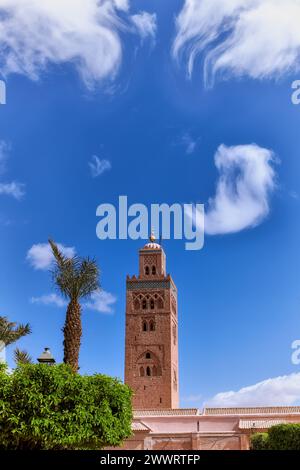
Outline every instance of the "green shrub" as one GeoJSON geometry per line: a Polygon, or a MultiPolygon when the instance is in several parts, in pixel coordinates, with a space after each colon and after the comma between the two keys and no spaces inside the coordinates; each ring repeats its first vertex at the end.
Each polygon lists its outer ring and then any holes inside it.
{"type": "Polygon", "coordinates": [[[300,450],[300,424],[282,424],[274,426],[270,428],[269,435],[269,445],[270,449],[275,450],[300,450]]]}
{"type": "Polygon", "coordinates": [[[300,424],[294,423],[287,424],[281,424],[270,427],[269,433],[257,433],[251,436],[251,449],[256,450],[300,450],[300,424]]]}
{"type": "Polygon", "coordinates": [[[0,367],[0,447],[6,449],[97,449],[106,446],[117,446],[126,438],[131,435],[132,410],[131,405],[131,390],[118,380],[104,375],[82,376],[73,372],[70,367],[64,364],[50,366],[45,364],[31,365],[19,365],[10,375],[0,367]]]}
{"type": "Polygon", "coordinates": [[[250,443],[251,450],[267,450],[268,448],[268,433],[256,433],[251,436],[250,443]]]}

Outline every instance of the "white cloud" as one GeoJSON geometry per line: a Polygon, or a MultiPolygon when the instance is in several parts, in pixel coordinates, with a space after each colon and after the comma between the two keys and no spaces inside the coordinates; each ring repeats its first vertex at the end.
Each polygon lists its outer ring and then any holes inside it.
{"type": "Polygon", "coordinates": [[[185,149],[186,154],[190,155],[194,153],[196,149],[198,142],[198,140],[193,138],[190,134],[190,133],[187,132],[183,134],[181,138],[181,142],[185,149]]]}
{"type": "MultiPolygon", "coordinates": [[[[113,309],[112,307],[116,301],[116,297],[112,294],[108,292],[101,290],[93,293],[89,301],[87,301],[82,304],[83,308],[90,310],[95,311],[102,313],[113,313],[113,309]]],[[[53,305],[57,307],[67,307],[68,301],[58,295],[54,293],[50,293],[37,297],[31,297],[30,302],[34,304],[47,305],[53,305]]]]}
{"type": "Polygon", "coordinates": [[[289,190],[289,195],[292,199],[297,200],[299,200],[299,193],[297,191],[293,190],[291,190],[290,192],[289,190]]]}
{"type": "Polygon", "coordinates": [[[0,140],[0,174],[4,173],[6,168],[6,161],[8,157],[8,154],[10,147],[4,140],[0,140]]]}
{"type": "Polygon", "coordinates": [[[98,156],[94,155],[93,154],[92,160],[88,163],[90,168],[92,177],[97,177],[104,173],[106,171],[111,169],[111,165],[110,161],[105,159],[101,160],[98,156]]]}
{"type": "Polygon", "coordinates": [[[251,145],[243,145],[228,147],[222,144],[218,149],[215,156],[215,163],[219,172],[219,176],[216,187],[216,193],[214,197],[209,200],[205,212],[205,232],[210,235],[232,233],[240,231],[257,225],[269,214],[269,198],[276,185],[275,180],[275,173],[272,167],[275,158],[272,151],[253,144],[251,145]]]}
{"type": "Polygon", "coordinates": [[[271,378],[260,382],[254,385],[245,387],[237,391],[233,391],[218,393],[214,397],[207,401],[205,405],[211,407],[236,407],[259,406],[285,406],[292,405],[300,401],[300,373],[293,373],[293,374],[271,378]]]}
{"type": "MultiPolygon", "coordinates": [[[[98,81],[109,78],[114,79],[122,59],[122,42],[120,34],[124,32],[138,32],[144,36],[147,22],[144,18],[144,27],[132,28],[132,19],[129,13],[129,0],[22,0],[22,7],[19,0],[0,0],[1,25],[0,30],[0,42],[2,46],[0,53],[0,71],[5,76],[14,73],[22,74],[34,80],[38,79],[41,72],[45,70],[49,64],[60,64],[68,62],[74,65],[87,86],[91,87],[98,81]]],[[[134,19],[141,25],[145,14],[142,11],[140,20],[134,19]]]]}
{"type": "Polygon", "coordinates": [[[9,195],[13,197],[18,200],[19,200],[25,195],[24,184],[14,181],[13,182],[7,183],[0,183],[0,195],[9,195]]]}
{"type": "MultiPolygon", "coordinates": [[[[54,259],[50,245],[47,243],[38,243],[40,244],[35,244],[28,250],[26,258],[33,268],[37,270],[46,270],[50,268],[52,263],[54,259]]],[[[61,252],[67,257],[73,257],[75,254],[75,247],[67,247],[59,243],[57,245],[61,252]]]]}
{"type": "Polygon", "coordinates": [[[30,300],[31,303],[35,304],[50,305],[54,305],[58,307],[64,307],[67,305],[67,301],[60,296],[54,293],[50,293],[52,294],[43,295],[39,297],[32,297],[30,300]]]}
{"type": "Polygon", "coordinates": [[[113,313],[113,309],[112,307],[115,303],[117,299],[114,295],[110,293],[103,290],[100,290],[95,292],[91,295],[91,299],[83,304],[84,307],[91,310],[97,311],[101,313],[113,313]]]}
{"type": "Polygon", "coordinates": [[[184,6],[176,20],[177,34],[173,44],[173,56],[178,59],[183,56],[187,57],[187,66],[189,77],[192,73],[197,54],[204,53],[204,78],[206,86],[211,86],[217,73],[236,77],[247,76],[256,79],[265,79],[276,78],[288,73],[295,73],[300,71],[300,31],[299,27],[300,9],[300,0],[185,0],[184,6]]]}
{"type": "MultiPolygon", "coordinates": [[[[0,182],[0,195],[6,195],[11,196],[18,200],[20,200],[25,194],[25,185],[16,181],[10,182],[0,182]]],[[[6,162],[9,156],[10,146],[8,143],[3,140],[0,140],[0,174],[5,173],[6,169],[6,162]]]]}
{"type": "Polygon", "coordinates": [[[150,14],[147,12],[142,12],[138,14],[136,14],[131,16],[131,19],[140,35],[142,39],[143,39],[149,36],[153,38],[155,38],[157,27],[157,21],[156,14],[150,14]]]}

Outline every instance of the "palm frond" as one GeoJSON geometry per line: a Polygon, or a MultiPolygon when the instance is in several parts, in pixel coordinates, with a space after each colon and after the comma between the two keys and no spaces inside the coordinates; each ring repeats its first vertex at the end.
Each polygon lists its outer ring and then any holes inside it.
{"type": "Polygon", "coordinates": [[[19,324],[19,325],[15,322],[11,322],[5,317],[0,317],[0,341],[3,341],[6,346],[13,343],[17,341],[22,337],[27,335],[31,333],[31,328],[29,324],[19,324]]]}
{"type": "Polygon", "coordinates": [[[52,250],[52,252],[57,263],[61,266],[63,266],[66,262],[68,259],[59,249],[56,243],[51,239],[48,240],[48,241],[52,250]]]}
{"type": "Polygon", "coordinates": [[[87,297],[100,288],[99,281],[99,269],[97,265],[96,260],[88,258],[82,258],[75,255],[74,257],[68,258],[63,255],[53,240],[49,240],[55,260],[55,265],[52,274],[53,281],[56,286],[63,295],[71,300],[76,300],[87,297]]]}
{"type": "Polygon", "coordinates": [[[20,364],[32,364],[33,362],[31,357],[27,351],[16,348],[14,352],[14,360],[17,365],[20,364]]]}
{"type": "Polygon", "coordinates": [[[100,289],[99,280],[99,269],[95,260],[87,258],[82,260],[81,265],[78,271],[78,287],[80,298],[84,298],[90,295],[96,290],[100,289]]]}

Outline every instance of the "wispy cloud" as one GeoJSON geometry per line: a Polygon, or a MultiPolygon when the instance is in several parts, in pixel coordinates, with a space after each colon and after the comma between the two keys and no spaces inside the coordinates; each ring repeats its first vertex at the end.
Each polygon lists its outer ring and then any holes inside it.
{"type": "Polygon", "coordinates": [[[67,301],[65,299],[58,295],[54,293],[50,293],[50,294],[43,295],[38,297],[31,297],[30,302],[34,304],[51,305],[53,305],[57,307],[64,307],[67,305],[67,301]]]}
{"type": "Polygon", "coordinates": [[[185,149],[185,153],[188,155],[190,155],[194,153],[197,147],[198,141],[198,139],[193,138],[189,132],[186,132],[182,135],[180,140],[185,149]]]}
{"type": "MultiPolygon", "coordinates": [[[[219,173],[219,177],[217,181],[215,196],[209,199],[208,203],[205,210],[205,232],[211,235],[232,233],[256,226],[263,221],[270,211],[270,197],[276,186],[276,175],[272,165],[275,160],[275,156],[271,150],[260,147],[255,144],[226,147],[224,144],[220,146],[215,155],[215,163],[219,173]]],[[[191,217],[191,213],[187,212],[187,215],[191,217]]]]}
{"type": "Polygon", "coordinates": [[[299,193],[297,191],[293,190],[292,190],[290,191],[289,192],[289,196],[293,199],[298,201],[299,199],[299,193]]]}
{"type": "Polygon", "coordinates": [[[22,198],[25,194],[25,186],[24,184],[13,181],[14,182],[6,183],[0,183],[0,194],[3,195],[8,195],[13,197],[18,200],[22,199],[22,198]]]}
{"type": "Polygon", "coordinates": [[[236,232],[258,225],[269,213],[269,199],[270,195],[275,188],[275,174],[272,164],[275,158],[272,151],[253,144],[228,147],[223,144],[219,147],[215,156],[215,163],[219,173],[215,196],[209,200],[208,207],[205,212],[205,231],[209,234],[229,233],[236,232]]]}
{"type": "Polygon", "coordinates": [[[113,306],[116,302],[116,297],[112,294],[103,290],[100,290],[95,292],[91,295],[91,299],[83,304],[84,307],[91,310],[97,311],[101,313],[113,313],[113,306]]]}
{"type": "Polygon", "coordinates": [[[93,155],[92,159],[89,163],[88,162],[92,177],[97,177],[101,175],[106,171],[110,170],[111,169],[111,165],[110,161],[106,159],[102,159],[102,161],[98,156],[94,155],[93,155]]]}
{"type": "MultiPolygon", "coordinates": [[[[25,194],[25,184],[15,181],[11,182],[0,182],[0,195],[6,195],[11,196],[18,200],[22,199],[25,194]]],[[[7,160],[9,156],[9,152],[11,148],[9,144],[2,139],[0,142],[0,175],[5,173],[7,160]]]]}
{"type": "Polygon", "coordinates": [[[5,141],[4,140],[0,140],[0,174],[4,173],[6,169],[6,162],[10,148],[9,144],[5,141]]]}
{"type": "Polygon", "coordinates": [[[259,406],[269,406],[292,405],[300,401],[300,373],[295,373],[288,375],[280,376],[262,381],[250,386],[244,387],[237,391],[220,392],[206,402],[206,406],[217,407],[236,407],[259,406]]]}
{"type": "MultiPolygon", "coordinates": [[[[83,302],[82,307],[85,309],[102,313],[109,314],[113,313],[113,306],[116,302],[116,297],[112,294],[103,290],[97,291],[92,294],[90,300],[83,302]]],[[[40,296],[35,297],[31,297],[30,301],[32,304],[45,305],[47,306],[50,305],[58,307],[67,307],[67,300],[60,296],[55,293],[51,293],[40,296]]]]}
{"type": "Polygon", "coordinates": [[[134,15],[131,16],[131,19],[142,39],[145,39],[146,37],[150,37],[154,39],[156,35],[157,25],[157,19],[156,14],[151,14],[147,12],[141,12],[141,13],[134,15]]]}
{"type": "Polygon", "coordinates": [[[277,78],[288,73],[297,73],[300,69],[300,33],[299,28],[300,6],[300,0],[238,0],[230,1],[208,0],[185,0],[184,5],[176,20],[177,33],[173,46],[173,55],[176,59],[187,58],[187,65],[188,75],[192,76],[195,60],[198,54],[204,53],[204,77],[206,86],[212,86],[217,73],[226,77],[237,77],[246,76],[256,79],[266,79],[277,78]]]}
{"type": "MultiPolygon", "coordinates": [[[[48,270],[51,266],[54,260],[53,254],[50,245],[47,243],[39,243],[33,245],[28,251],[26,257],[27,260],[34,269],[39,270],[48,270]]],[[[67,257],[73,257],[75,254],[75,247],[67,247],[59,243],[57,245],[61,252],[67,257]]]]}
{"type": "Polygon", "coordinates": [[[152,15],[142,12],[132,17],[130,13],[130,0],[23,0],[21,9],[19,0],[0,0],[1,18],[0,41],[2,45],[0,53],[0,71],[5,76],[14,73],[25,75],[34,80],[38,79],[49,64],[60,64],[69,62],[75,66],[87,87],[93,87],[95,83],[105,79],[114,79],[122,60],[122,52],[123,46],[120,33],[137,33],[144,37],[148,34],[153,35],[155,19],[152,15]]]}

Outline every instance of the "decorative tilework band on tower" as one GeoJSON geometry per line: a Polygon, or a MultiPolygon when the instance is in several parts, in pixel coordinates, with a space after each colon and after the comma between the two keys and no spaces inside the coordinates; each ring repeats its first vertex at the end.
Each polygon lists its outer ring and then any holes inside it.
{"type": "Polygon", "coordinates": [[[126,327],[125,350],[125,383],[134,390],[133,405],[134,409],[147,409],[152,408],[165,409],[178,408],[179,403],[178,380],[178,338],[177,331],[178,327],[177,310],[177,289],[170,275],[166,275],[166,257],[161,245],[155,242],[155,236],[151,234],[149,243],[139,250],[139,276],[127,277],[126,286],[126,327]]]}

